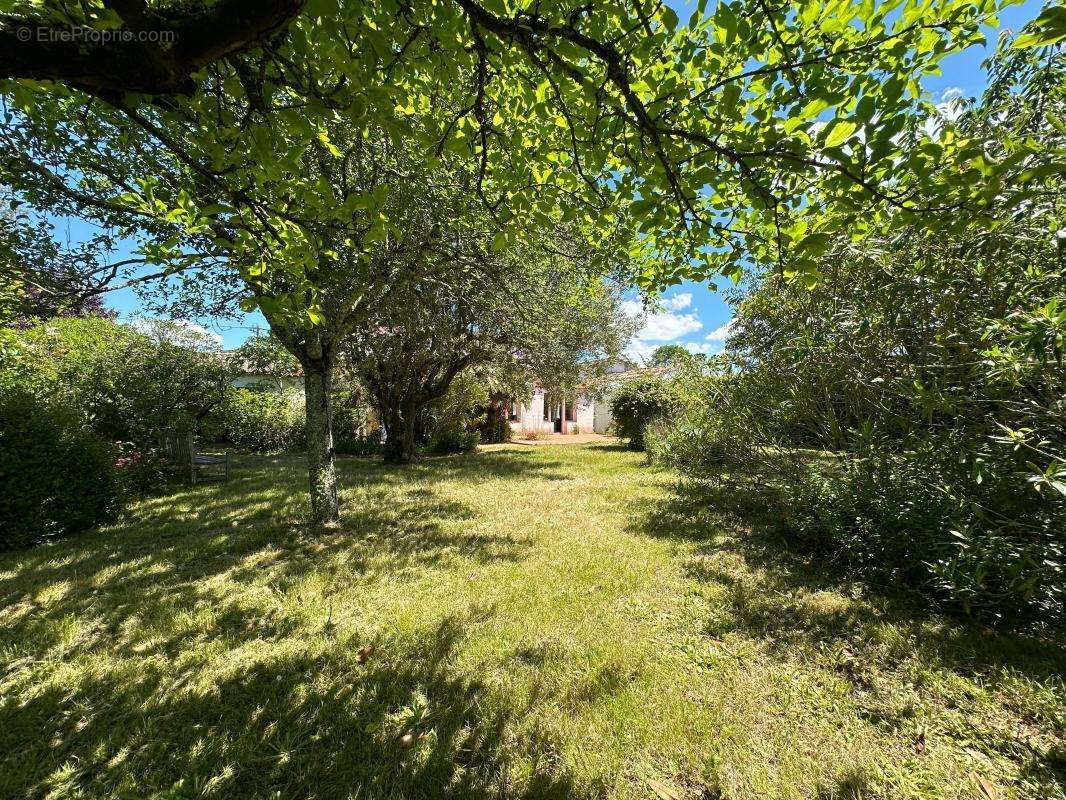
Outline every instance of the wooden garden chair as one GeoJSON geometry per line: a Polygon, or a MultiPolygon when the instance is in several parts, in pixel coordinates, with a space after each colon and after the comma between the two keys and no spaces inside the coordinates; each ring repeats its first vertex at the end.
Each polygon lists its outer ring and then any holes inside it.
{"type": "Polygon", "coordinates": [[[163,449],[170,461],[183,468],[188,468],[191,482],[194,486],[199,481],[228,481],[230,462],[229,453],[225,451],[222,455],[199,453],[197,449],[195,438],[192,433],[166,433],[163,438],[163,449]]]}

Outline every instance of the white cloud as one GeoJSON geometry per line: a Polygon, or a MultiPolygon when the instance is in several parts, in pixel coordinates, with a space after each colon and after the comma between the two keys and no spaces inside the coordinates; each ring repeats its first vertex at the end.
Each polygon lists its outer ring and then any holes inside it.
{"type": "Polygon", "coordinates": [[[719,342],[709,342],[699,343],[687,342],[683,345],[688,352],[695,354],[701,354],[708,355],[720,353],[723,349],[723,345],[719,342]]]}
{"type": "Polygon", "coordinates": [[[667,310],[678,311],[690,307],[692,302],[692,293],[680,293],[669,297],[665,297],[662,301],[667,310]]]}
{"type": "Polygon", "coordinates": [[[647,341],[670,342],[702,329],[703,325],[698,319],[695,313],[685,314],[679,314],[671,312],[659,312],[647,315],[644,326],[637,334],[638,338],[647,341]]]}
{"type": "Polygon", "coordinates": [[[963,91],[956,87],[949,87],[942,92],[941,101],[935,104],[935,112],[926,119],[922,128],[929,139],[938,140],[945,123],[952,123],[958,120],[966,108],[967,97],[963,91]]]}
{"type": "Polygon", "coordinates": [[[647,343],[634,338],[625,349],[625,355],[632,360],[641,363],[647,363],[658,345],[647,343]]]}
{"type": "Polygon", "coordinates": [[[731,319],[713,330],[705,337],[708,342],[724,342],[730,335],[736,319],[731,319]]]}
{"type": "Polygon", "coordinates": [[[159,341],[167,341],[183,347],[204,350],[212,350],[221,349],[223,342],[222,336],[217,333],[210,331],[197,323],[185,320],[164,320],[145,318],[138,318],[129,323],[131,327],[159,341]]]}
{"type": "MultiPolygon", "coordinates": [[[[628,300],[623,303],[623,309],[629,315],[640,320],[642,324],[627,348],[626,355],[635,360],[646,362],[657,348],[663,344],[676,342],[680,339],[703,329],[703,325],[698,316],[698,310],[692,308],[693,294],[685,292],[662,298],[657,306],[648,309],[637,300],[628,300]]],[[[719,348],[709,345],[704,349],[694,349],[702,346],[684,342],[685,347],[692,352],[717,352],[719,348]]]]}
{"type": "MultiPolygon", "coordinates": [[[[637,317],[643,316],[643,325],[634,338],[643,341],[666,342],[673,341],[685,335],[702,329],[703,325],[699,320],[696,313],[678,313],[674,310],[653,310],[645,312],[644,307],[637,301],[629,300],[623,304],[624,311],[632,316],[637,317]]],[[[691,302],[691,294],[684,294],[670,299],[674,309],[686,308],[691,302]]]]}

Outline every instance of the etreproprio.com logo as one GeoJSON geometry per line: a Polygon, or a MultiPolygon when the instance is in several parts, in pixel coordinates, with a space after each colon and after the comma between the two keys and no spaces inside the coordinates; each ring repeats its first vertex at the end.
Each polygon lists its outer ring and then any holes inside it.
{"type": "Polygon", "coordinates": [[[172,43],[177,39],[173,30],[131,30],[122,28],[112,29],[99,29],[86,26],[74,26],[67,28],[41,26],[39,27],[20,27],[17,32],[17,38],[23,42],[54,43],[83,43],[99,45],[106,45],[116,43],[172,43]]]}

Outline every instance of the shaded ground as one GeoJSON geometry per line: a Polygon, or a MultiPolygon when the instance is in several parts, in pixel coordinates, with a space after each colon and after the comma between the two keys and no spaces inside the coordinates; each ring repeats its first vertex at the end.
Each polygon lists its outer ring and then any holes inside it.
{"type": "Polygon", "coordinates": [[[200,486],[140,503],[120,525],[50,547],[0,555],[0,797],[559,798],[1063,798],[1064,656],[1061,644],[995,634],[927,613],[908,597],[873,591],[796,555],[758,524],[773,508],[766,498],[686,488],[617,446],[526,448],[436,460],[400,471],[349,458],[341,464],[345,519],[341,533],[315,538],[302,529],[304,475],[299,458],[243,458],[229,484],[200,486]]]}
{"type": "Polygon", "coordinates": [[[492,452],[500,450],[509,450],[521,447],[536,446],[552,446],[582,444],[613,444],[620,441],[615,437],[594,433],[585,433],[581,434],[546,434],[540,439],[526,439],[517,434],[510,442],[479,445],[479,450],[486,452],[492,452]]]}

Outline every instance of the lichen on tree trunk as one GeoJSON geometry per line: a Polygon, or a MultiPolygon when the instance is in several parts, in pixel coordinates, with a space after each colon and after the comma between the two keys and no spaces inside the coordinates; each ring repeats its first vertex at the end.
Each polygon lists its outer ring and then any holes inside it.
{"type": "Polygon", "coordinates": [[[339,511],[332,426],[331,390],[332,372],[332,362],[327,356],[313,357],[305,355],[301,358],[304,372],[306,412],[306,435],[312,522],[318,527],[331,526],[339,520],[339,511]]]}

